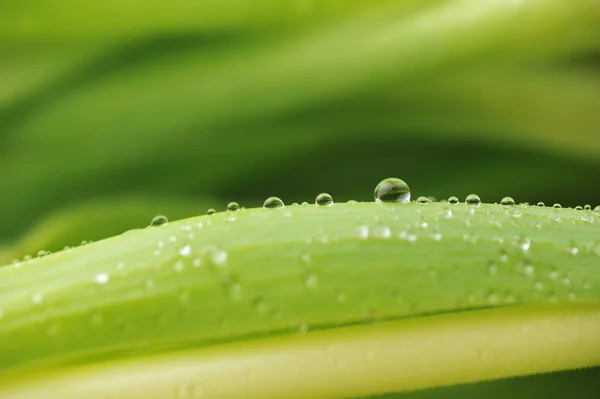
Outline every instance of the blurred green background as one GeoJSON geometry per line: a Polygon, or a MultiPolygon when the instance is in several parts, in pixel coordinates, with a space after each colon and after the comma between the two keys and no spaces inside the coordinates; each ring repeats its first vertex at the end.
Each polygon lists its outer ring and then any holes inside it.
{"type": "Polygon", "coordinates": [[[245,207],[260,206],[265,198],[276,194],[287,203],[313,200],[322,190],[331,193],[336,201],[371,200],[374,186],[384,177],[397,176],[407,180],[415,196],[424,195],[442,198],[478,193],[487,203],[511,194],[517,202],[596,206],[600,201],[600,2],[588,0],[346,0],[203,0],[81,2],[74,0],[4,0],[0,2],[0,188],[0,264],[44,249],[52,251],[87,240],[95,240],[147,225],[155,214],[166,214],[171,220],[204,213],[209,206],[222,210],[233,199],[245,207]]]}

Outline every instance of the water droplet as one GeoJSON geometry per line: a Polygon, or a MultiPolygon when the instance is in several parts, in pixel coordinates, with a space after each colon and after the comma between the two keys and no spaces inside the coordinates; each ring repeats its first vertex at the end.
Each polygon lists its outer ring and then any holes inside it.
{"type": "Polygon", "coordinates": [[[457,204],[459,203],[459,199],[456,196],[452,196],[448,198],[448,203],[451,204],[457,204]]]}
{"type": "Polygon", "coordinates": [[[579,205],[575,207],[575,210],[580,211],[584,210],[583,209],[583,207],[579,205]]]}
{"type": "Polygon", "coordinates": [[[347,201],[347,204],[357,204],[357,201],[355,200],[351,200],[347,201]]]}
{"type": "Polygon", "coordinates": [[[182,256],[186,256],[190,255],[191,251],[191,247],[190,245],[186,245],[179,250],[179,254],[182,256]]]}
{"type": "Polygon", "coordinates": [[[213,264],[220,266],[224,265],[226,262],[228,257],[228,253],[226,251],[219,249],[216,248],[211,251],[211,260],[213,264]]]}
{"type": "Polygon", "coordinates": [[[416,199],[417,204],[418,203],[419,203],[423,204],[428,203],[430,202],[428,198],[424,196],[421,196],[416,199]]]}
{"type": "Polygon", "coordinates": [[[540,201],[540,202],[537,203],[537,206],[540,207],[545,207],[545,203],[540,201]]]}
{"type": "Polygon", "coordinates": [[[109,279],[109,278],[108,274],[104,273],[100,273],[96,275],[94,281],[98,284],[105,284],[109,279]]]}
{"type": "Polygon", "coordinates": [[[34,293],[36,294],[32,295],[31,299],[34,304],[36,304],[36,305],[41,303],[43,299],[43,295],[40,293],[34,293]]]}
{"type": "Polygon", "coordinates": [[[276,209],[284,207],[284,203],[283,202],[280,198],[276,197],[270,197],[265,200],[265,201],[263,205],[264,208],[271,209],[276,209]]]}
{"type": "Polygon", "coordinates": [[[557,203],[556,202],[553,206],[553,208],[560,209],[558,208],[562,208],[561,204],[557,203]]]}
{"type": "Polygon", "coordinates": [[[311,272],[307,274],[305,280],[305,284],[307,288],[316,288],[318,285],[318,278],[316,274],[311,272]]]}
{"type": "Polygon", "coordinates": [[[436,241],[440,241],[442,238],[442,234],[438,233],[434,233],[432,236],[432,238],[436,241]]]}
{"type": "Polygon", "coordinates": [[[227,210],[232,211],[238,211],[240,208],[239,204],[236,202],[230,202],[227,206],[227,210]]]}
{"type": "Polygon", "coordinates": [[[322,193],[317,196],[315,200],[315,204],[319,206],[329,206],[333,205],[333,200],[332,196],[327,193],[322,193]]]}
{"type": "Polygon", "coordinates": [[[374,195],[375,201],[379,203],[383,202],[388,203],[405,203],[410,201],[410,195],[411,195],[409,186],[403,180],[396,178],[388,178],[381,181],[376,187],[374,191],[374,195]]]}
{"type": "Polygon", "coordinates": [[[391,237],[391,229],[387,226],[376,226],[373,230],[372,232],[374,237],[380,238],[387,239],[391,237]]]}
{"type": "Polygon", "coordinates": [[[527,237],[519,237],[514,240],[514,245],[515,245],[520,249],[523,251],[528,251],[530,248],[531,244],[531,240],[527,237]]]}
{"type": "Polygon", "coordinates": [[[38,250],[37,257],[41,257],[40,258],[50,254],[52,253],[49,251],[44,250],[40,250],[39,252],[38,250]]]}
{"type": "Polygon", "coordinates": [[[369,230],[368,226],[364,225],[360,225],[362,226],[358,226],[356,230],[358,237],[362,239],[367,239],[369,235],[369,230]]]}
{"type": "Polygon", "coordinates": [[[479,196],[475,194],[471,194],[466,197],[465,202],[468,205],[474,206],[478,206],[481,204],[481,200],[479,196]]]}
{"type": "Polygon", "coordinates": [[[159,226],[164,225],[168,223],[168,220],[166,216],[162,215],[156,215],[152,220],[150,224],[152,226],[159,226]]]}
{"type": "Polygon", "coordinates": [[[212,208],[211,208],[209,209],[208,209],[206,213],[208,214],[206,215],[214,215],[216,212],[216,210],[212,208]]]}
{"type": "Polygon", "coordinates": [[[192,262],[192,266],[198,268],[196,267],[200,267],[202,264],[202,260],[199,258],[195,258],[192,262]]]}
{"type": "Polygon", "coordinates": [[[591,205],[587,204],[585,204],[583,209],[587,211],[590,211],[591,209],[591,205]]]}
{"type": "Polygon", "coordinates": [[[183,262],[179,261],[178,261],[173,265],[173,269],[178,272],[181,272],[183,270],[184,266],[183,262]]]}
{"type": "Polygon", "coordinates": [[[515,202],[513,198],[509,197],[505,197],[500,201],[501,205],[507,206],[511,206],[515,205],[515,202]]]}
{"type": "Polygon", "coordinates": [[[599,213],[600,213],[600,205],[599,205],[594,208],[594,212],[599,213]]]}

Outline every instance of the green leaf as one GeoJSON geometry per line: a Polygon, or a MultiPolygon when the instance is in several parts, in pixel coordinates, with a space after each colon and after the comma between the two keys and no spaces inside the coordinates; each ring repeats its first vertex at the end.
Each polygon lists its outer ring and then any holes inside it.
{"type": "Polygon", "coordinates": [[[193,384],[211,395],[223,394],[253,397],[342,397],[366,395],[600,365],[600,287],[598,227],[599,215],[591,211],[517,206],[483,205],[476,207],[438,203],[397,205],[362,203],[327,206],[305,205],[273,209],[250,209],[193,218],[138,231],[0,269],[1,314],[0,333],[0,371],[4,377],[0,392],[6,398],[34,397],[50,392],[59,397],[102,397],[135,394],[158,398],[193,384]],[[236,378],[243,373],[244,384],[226,384],[223,379],[236,378]],[[296,378],[289,374],[296,365],[296,378]]]}

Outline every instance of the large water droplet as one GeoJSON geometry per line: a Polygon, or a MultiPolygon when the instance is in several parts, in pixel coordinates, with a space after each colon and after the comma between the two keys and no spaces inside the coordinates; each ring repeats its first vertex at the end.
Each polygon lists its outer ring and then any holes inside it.
{"type": "Polygon", "coordinates": [[[333,200],[332,196],[327,193],[322,193],[317,196],[315,200],[315,204],[319,206],[329,206],[333,205],[333,200]]]}
{"type": "Polygon", "coordinates": [[[265,201],[263,205],[264,208],[271,209],[276,209],[284,207],[284,203],[283,202],[280,198],[276,197],[270,197],[265,200],[265,201]]]}
{"type": "Polygon", "coordinates": [[[152,226],[159,226],[164,225],[168,223],[168,220],[166,216],[162,215],[156,215],[152,220],[150,224],[152,226]]]}
{"type": "Polygon", "coordinates": [[[478,206],[481,204],[481,200],[479,196],[475,194],[470,194],[466,197],[465,202],[468,205],[474,206],[478,206]]]}
{"type": "Polygon", "coordinates": [[[513,198],[511,197],[503,197],[501,201],[501,205],[507,206],[511,206],[515,205],[515,202],[513,198]]]}
{"type": "Polygon", "coordinates": [[[376,202],[381,203],[381,202],[388,203],[405,203],[410,201],[410,189],[406,182],[397,178],[388,178],[381,181],[376,187],[374,191],[374,197],[376,202]]]}
{"type": "Polygon", "coordinates": [[[448,203],[451,204],[457,204],[459,203],[459,199],[456,196],[452,196],[448,198],[448,203]]]}
{"type": "Polygon", "coordinates": [[[227,206],[227,210],[232,211],[236,211],[240,209],[240,207],[238,203],[236,202],[230,202],[227,206]]]}

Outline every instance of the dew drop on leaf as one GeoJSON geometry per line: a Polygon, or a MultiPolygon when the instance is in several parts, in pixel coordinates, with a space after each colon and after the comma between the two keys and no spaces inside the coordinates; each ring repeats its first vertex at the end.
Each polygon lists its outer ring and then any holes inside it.
{"type": "Polygon", "coordinates": [[[459,199],[456,196],[452,196],[448,198],[448,203],[451,204],[457,204],[459,203],[459,199]]]}
{"type": "Polygon", "coordinates": [[[381,203],[405,203],[410,201],[410,189],[406,182],[397,178],[388,178],[381,181],[376,187],[374,191],[374,197],[376,202],[381,203]]]}
{"type": "Polygon", "coordinates": [[[109,279],[109,278],[108,274],[104,273],[100,273],[96,275],[94,279],[97,284],[105,284],[109,279]]]}
{"type": "Polygon", "coordinates": [[[333,205],[333,200],[332,196],[326,193],[322,193],[317,196],[315,200],[315,204],[319,206],[329,206],[333,205]]]}
{"type": "Polygon", "coordinates": [[[587,204],[583,207],[584,210],[589,211],[591,210],[591,205],[587,204]]]}
{"type": "Polygon", "coordinates": [[[238,203],[236,202],[230,202],[227,206],[227,210],[232,211],[236,211],[240,209],[240,207],[238,203]]]}
{"type": "Polygon", "coordinates": [[[583,207],[579,205],[575,207],[575,210],[580,211],[584,210],[583,209],[583,207]]]}
{"type": "Polygon", "coordinates": [[[166,216],[162,215],[156,215],[152,220],[150,224],[152,226],[159,226],[164,225],[168,223],[168,220],[166,216]]]}
{"type": "Polygon", "coordinates": [[[505,197],[500,201],[501,205],[507,206],[511,206],[515,205],[515,202],[513,198],[511,197],[505,197]]]}
{"type": "Polygon", "coordinates": [[[430,202],[428,198],[424,196],[421,196],[416,199],[417,204],[418,203],[421,203],[422,204],[430,202]]]}
{"type": "Polygon", "coordinates": [[[263,207],[269,209],[276,209],[284,207],[284,203],[283,202],[280,198],[276,197],[268,197],[264,202],[263,207]]]}
{"type": "Polygon", "coordinates": [[[475,194],[470,194],[466,197],[465,202],[468,205],[474,206],[478,206],[481,204],[481,200],[479,196],[475,194]]]}
{"type": "Polygon", "coordinates": [[[208,209],[206,213],[208,214],[206,215],[212,215],[216,213],[215,209],[211,208],[209,209],[208,209]]]}
{"type": "Polygon", "coordinates": [[[385,239],[387,239],[391,237],[391,229],[387,226],[385,226],[381,225],[383,226],[378,226],[374,228],[372,232],[374,237],[385,239]]]}
{"type": "Polygon", "coordinates": [[[545,207],[545,203],[540,201],[540,202],[537,203],[537,206],[540,207],[545,207]]]}
{"type": "Polygon", "coordinates": [[[553,206],[553,208],[560,209],[558,208],[562,208],[561,204],[557,203],[556,202],[553,206]]]}
{"type": "Polygon", "coordinates": [[[186,245],[179,250],[179,254],[182,256],[188,256],[191,252],[191,247],[190,245],[186,245]]]}

